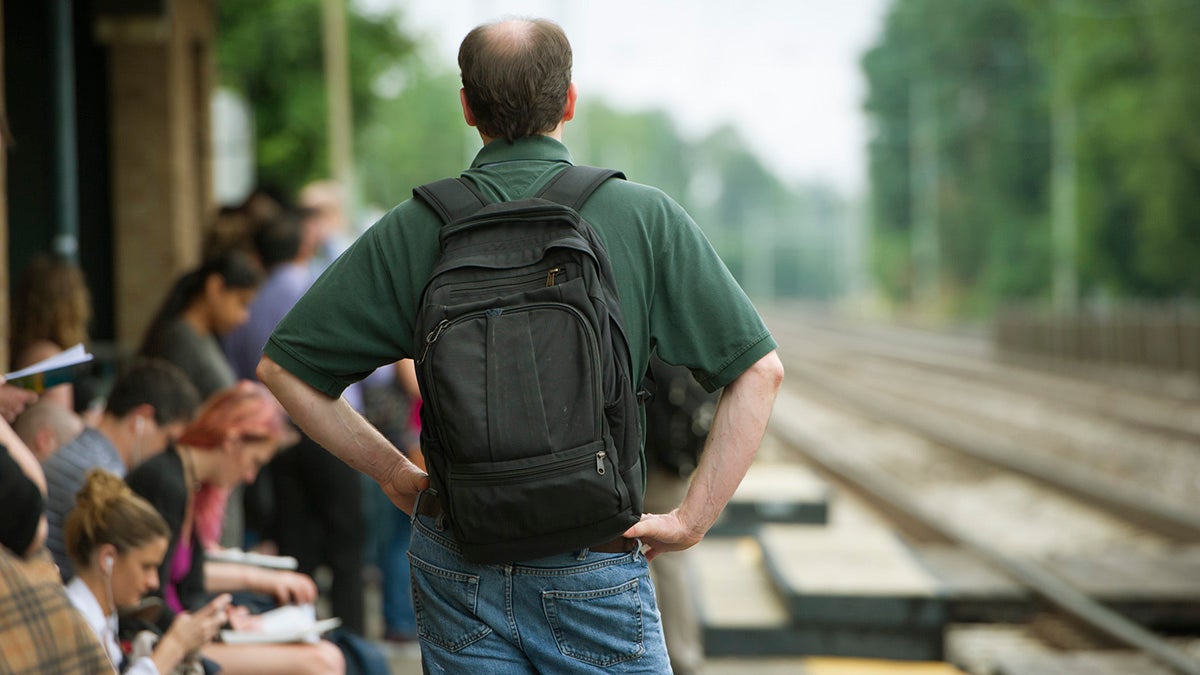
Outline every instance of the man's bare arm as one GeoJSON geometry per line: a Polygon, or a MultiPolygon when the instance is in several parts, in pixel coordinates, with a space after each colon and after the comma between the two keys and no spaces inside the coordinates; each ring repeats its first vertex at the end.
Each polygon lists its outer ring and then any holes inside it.
{"type": "Polygon", "coordinates": [[[342,398],[334,399],[315,389],[264,355],[258,366],[256,375],[273,393],[301,429],[311,438],[355,469],[366,474],[378,482],[392,501],[405,512],[411,513],[416,494],[429,486],[428,476],[411,462],[342,398]]]}
{"type": "Polygon", "coordinates": [[[698,543],[713,524],[737,488],[753,460],[765,432],[776,396],[783,379],[783,366],[773,350],[726,386],[718,403],[706,445],[684,501],[678,508],[667,514],[644,514],[641,521],[625,531],[625,537],[642,539],[647,558],[651,559],[663,552],[686,549],[698,543]]]}

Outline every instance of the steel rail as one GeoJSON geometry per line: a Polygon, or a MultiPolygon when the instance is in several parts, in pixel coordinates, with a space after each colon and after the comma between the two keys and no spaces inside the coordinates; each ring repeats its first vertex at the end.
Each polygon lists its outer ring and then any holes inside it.
{"type": "MultiPolygon", "coordinates": [[[[1187,675],[1200,675],[1200,661],[1155,634],[1091,598],[1037,563],[1008,555],[980,537],[922,506],[908,495],[906,490],[884,473],[856,466],[842,458],[834,442],[813,433],[794,416],[778,415],[771,418],[770,429],[778,438],[797,449],[823,468],[846,482],[857,485],[907,517],[918,521],[984,559],[1018,582],[1076,618],[1121,643],[1137,649],[1159,662],[1187,675]]],[[[800,404],[786,386],[780,393],[777,406],[783,410],[800,404]]],[[[828,383],[813,383],[823,388],[828,383]]]]}

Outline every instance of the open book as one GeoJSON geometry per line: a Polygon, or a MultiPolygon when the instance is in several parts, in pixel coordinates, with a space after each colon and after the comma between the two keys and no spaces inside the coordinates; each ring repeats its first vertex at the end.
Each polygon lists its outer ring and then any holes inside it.
{"type": "Polygon", "coordinates": [[[321,634],[341,625],[340,617],[317,621],[313,604],[302,605],[288,605],[256,615],[260,623],[256,629],[242,631],[222,630],[220,634],[222,641],[228,644],[264,644],[268,643],[317,642],[321,634]]]}
{"type": "Polygon", "coordinates": [[[265,568],[289,570],[294,570],[298,568],[298,562],[296,558],[289,556],[280,556],[249,552],[237,548],[218,549],[205,552],[206,560],[252,565],[265,568]]]}
{"type": "Polygon", "coordinates": [[[17,386],[40,393],[51,387],[73,381],[79,375],[87,370],[87,364],[93,360],[93,355],[87,352],[81,343],[41,361],[26,368],[3,375],[7,384],[17,386]]]}

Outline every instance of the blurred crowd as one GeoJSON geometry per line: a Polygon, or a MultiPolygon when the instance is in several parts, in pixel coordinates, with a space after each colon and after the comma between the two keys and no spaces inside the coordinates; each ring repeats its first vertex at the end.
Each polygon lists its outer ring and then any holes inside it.
{"type": "MultiPolygon", "coordinates": [[[[206,233],[202,263],[173,282],[133,356],[122,358],[108,371],[78,372],[73,381],[38,392],[6,382],[0,384],[0,623],[0,658],[13,672],[346,673],[388,672],[383,655],[365,638],[364,583],[380,583],[382,638],[403,644],[417,638],[407,568],[408,519],[377,487],[295,429],[271,393],[256,381],[255,368],[273,327],[352,238],[341,189],[334,182],[317,182],[291,197],[268,190],[255,191],[240,207],[224,209],[206,233]],[[266,631],[264,612],[290,605],[312,606],[341,620],[340,627],[304,642],[253,639],[266,631]],[[220,629],[251,637],[214,641],[220,629]],[[243,550],[268,556],[248,564],[243,550]]],[[[9,372],[89,341],[90,297],[82,272],[68,260],[46,255],[29,262],[13,290],[9,372]]],[[[379,370],[345,392],[346,399],[419,464],[419,398],[412,362],[400,362],[379,370]]]]}

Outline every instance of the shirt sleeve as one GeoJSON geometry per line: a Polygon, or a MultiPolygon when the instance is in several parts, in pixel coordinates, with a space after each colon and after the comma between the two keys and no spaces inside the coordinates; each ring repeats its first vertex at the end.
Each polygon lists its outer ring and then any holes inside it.
{"type": "Polygon", "coordinates": [[[425,208],[410,201],[393,210],[361,237],[329,267],[280,322],[264,347],[264,354],[309,385],[331,397],[339,397],[347,386],[362,379],[381,366],[412,355],[412,335],[417,302],[433,263],[431,252],[436,250],[436,228],[421,237],[406,220],[425,208]]]}
{"type": "Polygon", "coordinates": [[[651,233],[656,256],[653,262],[655,291],[650,309],[651,337],[660,357],[669,363],[689,367],[700,384],[710,391],[723,387],[776,347],[775,342],[751,301],[726,267],[698,226],[678,204],[665,195],[665,221],[651,233]]]}

